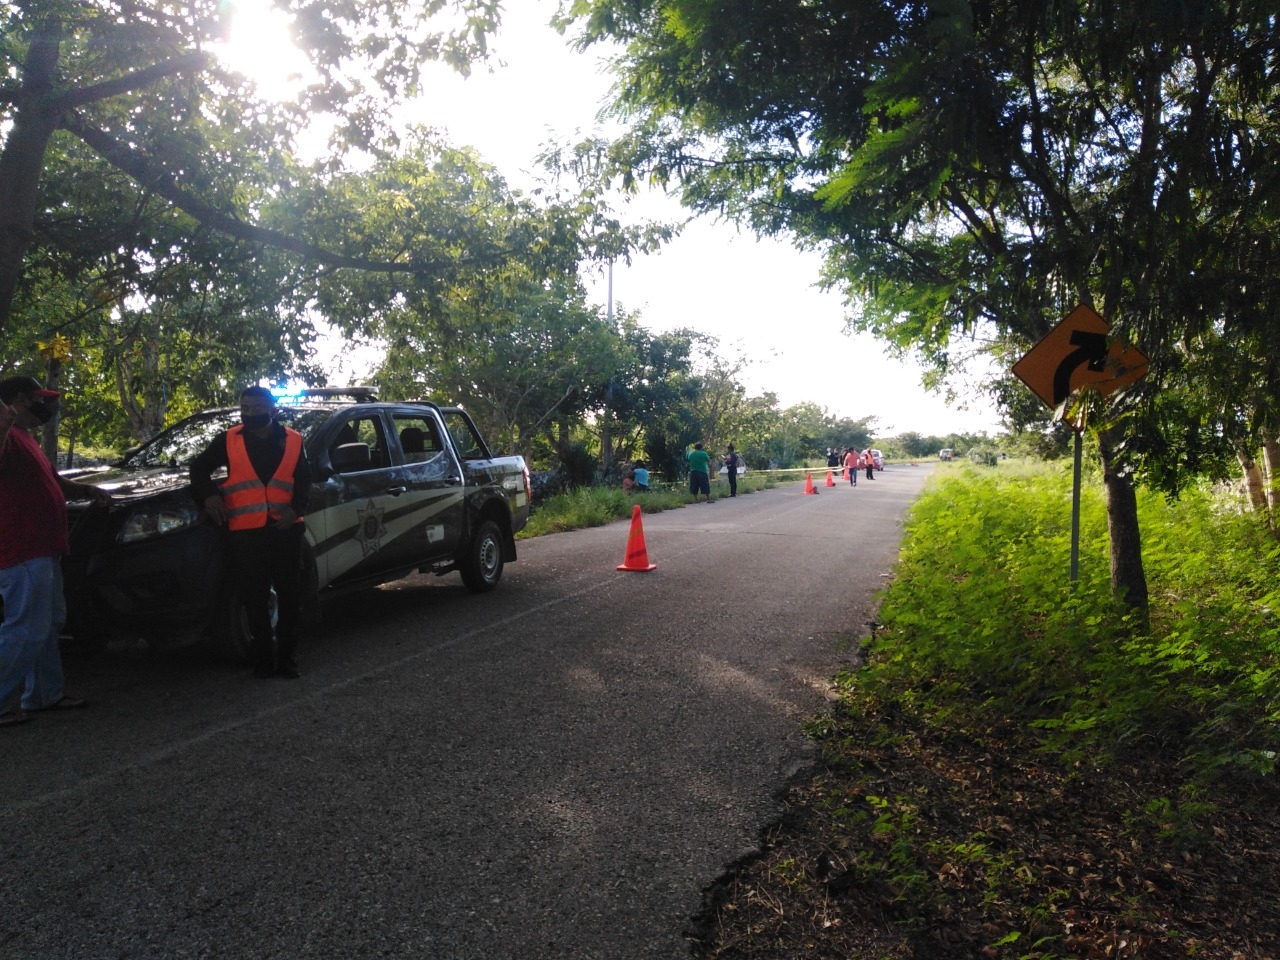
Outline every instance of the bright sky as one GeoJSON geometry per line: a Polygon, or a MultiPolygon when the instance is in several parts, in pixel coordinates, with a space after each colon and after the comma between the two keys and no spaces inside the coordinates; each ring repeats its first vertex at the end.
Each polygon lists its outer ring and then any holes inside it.
{"type": "MultiPolygon", "coordinates": [[[[739,234],[732,225],[697,220],[662,252],[613,268],[614,305],[641,312],[641,323],[656,332],[685,326],[717,337],[726,358],[744,354],[751,363],[741,378],[752,395],[773,391],[783,406],[809,401],[842,418],[876,417],[875,431],[882,437],[910,431],[928,435],[999,430],[999,417],[985,401],[970,401],[968,410],[950,406],[920,386],[920,370],[892,359],[873,338],[846,336],[840,297],[816,290],[819,257],[797,251],[785,243],[739,234]]],[[[597,54],[577,55],[547,23],[557,6],[553,0],[522,0],[503,11],[503,29],[491,46],[503,63],[464,79],[443,68],[433,73],[420,102],[402,114],[407,121],[440,128],[455,144],[472,146],[516,188],[528,188],[535,157],[545,142],[598,131],[596,116],[611,85],[597,54]]],[[[682,216],[676,206],[656,198],[643,203],[647,216],[674,220],[682,216]]],[[[282,63],[278,44],[274,55],[249,54],[249,63],[282,63]]],[[[602,276],[592,289],[596,303],[607,304],[607,285],[602,276]]],[[[242,34],[262,42],[266,30],[260,24],[242,34]]]]}

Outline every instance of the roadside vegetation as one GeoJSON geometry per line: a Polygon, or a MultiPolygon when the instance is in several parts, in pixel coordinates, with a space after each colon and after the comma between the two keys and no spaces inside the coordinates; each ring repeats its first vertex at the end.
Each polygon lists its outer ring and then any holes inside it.
{"type": "MultiPolygon", "coordinates": [[[[654,513],[680,508],[693,502],[685,484],[654,484],[650,490],[640,493],[628,493],[617,487],[590,486],[555,495],[536,505],[525,528],[517,536],[518,540],[551,533],[603,525],[630,517],[635,504],[640,504],[644,513],[654,513]]],[[[783,481],[773,475],[749,472],[738,480],[738,495],[743,495],[774,487],[783,481]]],[[[712,485],[713,497],[728,496],[728,482],[722,478],[712,485]]]]}
{"type": "Polygon", "coordinates": [[[1069,468],[1006,463],[997,469],[958,464],[941,472],[911,511],[897,574],[884,595],[875,634],[848,640],[862,645],[862,666],[835,679],[838,700],[830,713],[809,725],[821,755],[816,775],[788,791],[785,817],[764,839],[764,853],[712,891],[694,946],[699,958],[849,957],[990,958],[1259,958],[1280,956],[1280,830],[1276,823],[1280,706],[1276,695],[1280,649],[1280,544],[1234,494],[1206,486],[1189,489],[1176,501],[1151,493],[1139,499],[1152,601],[1145,629],[1110,598],[1105,505],[1096,484],[1084,484],[1079,586],[1068,583],[1071,487],[1069,468]]]}

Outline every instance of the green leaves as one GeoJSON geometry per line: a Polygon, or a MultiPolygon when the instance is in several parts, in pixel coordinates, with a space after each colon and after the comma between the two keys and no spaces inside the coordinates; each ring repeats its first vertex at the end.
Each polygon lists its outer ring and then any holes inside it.
{"type": "Polygon", "coordinates": [[[1221,764],[1257,766],[1257,758],[1280,749],[1280,733],[1270,721],[1280,653],[1280,624],[1274,611],[1276,556],[1268,536],[1246,517],[1225,511],[1222,495],[1195,488],[1174,503],[1154,495],[1139,502],[1154,600],[1149,632],[1136,632],[1134,623],[1110,602],[1106,585],[1106,518],[1100,498],[1087,486],[1083,493],[1081,583],[1073,593],[1067,582],[1070,487],[1066,470],[951,470],[913,506],[897,575],[882,604],[875,656],[858,682],[895,689],[928,712],[942,711],[977,722],[1006,715],[1044,732],[1048,749],[1123,755],[1133,743],[1156,741],[1181,752],[1192,776],[1212,776],[1221,764]]]}
{"type": "MultiPolygon", "coordinates": [[[[293,36],[317,77],[290,102],[268,103],[258,99],[250,82],[221,64],[213,52],[226,38],[236,5],[204,0],[191,5],[158,0],[128,5],[128,11],[98,0],[75,4],[38,0],[0,7],[0,76],[6,77],[0,98],[0,129],[6,131],[0,153],[0,332],[7,321],[38,207],[41,179],[56,132],[71,131],[109,167],[128,174],[140,198],[161,197],[202,225],[248,241],[288,247],[313,261],[352,267],[358,261],[295,236],[273,234],[258,222],[252,196],[234,186],[242,180],[285,193],[290,185],[280,174],[300,128],[319,114],[333,118],[339,149],[381,150],[394,140],[384,124],[390,105],[416,92],[422,62],[441,59],[462,70],[487,54],[486,38],[497,26],[498,4],[493,0],[428,3],[417,8],[379,0],[281,0],[274,6],[290,15],[293,36]]],[[[382,269],[404,266],[395,259],[381,262],[382,269]]]]}

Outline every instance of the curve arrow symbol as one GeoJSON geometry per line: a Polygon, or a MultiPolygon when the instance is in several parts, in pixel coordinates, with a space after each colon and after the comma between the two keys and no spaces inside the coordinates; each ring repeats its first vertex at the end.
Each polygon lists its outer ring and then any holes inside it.
{"type": "Polygon", "coordinates": [[[1057,406],[1065,400],[1070,392],[1070,380],[1072,375],[1081,364],[1087,363],[1090,371],[1099,372],[1104,371],[1108,350],[1106,334],[1079,330],[1071,332],[1070,343],[1078,348],[1065,357],[1057,367],[1053,380],[1053,406],[1057,406]]]}

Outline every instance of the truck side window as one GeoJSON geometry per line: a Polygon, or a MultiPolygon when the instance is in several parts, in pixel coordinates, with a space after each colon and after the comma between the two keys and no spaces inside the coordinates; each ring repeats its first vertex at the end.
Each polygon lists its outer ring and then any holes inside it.
{"type": "Polygon", "coordinates": [[[340,430],[329,449],[331,460],[337,447],[349,443],[363,443],[370,448],[370,462],[364,469],[377,469],[389,466],[390,460],[381,421],[376,417],[363,417],[347,421],[340,430]]]}
{"type": "Polygon", "coordinates": [[[406,463],[420,463],[432,460],[444,450],[434,421],[429,418],[395,415],[394,421],[406,463]]]}
{"type": "Polygon", "coordinates": [[[445,411],[446,425],[453,439],[460,456],[465,460],[483,459],[487,456],[484,445],[467,419],[463,416],[445,411]]]}

